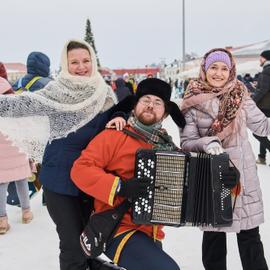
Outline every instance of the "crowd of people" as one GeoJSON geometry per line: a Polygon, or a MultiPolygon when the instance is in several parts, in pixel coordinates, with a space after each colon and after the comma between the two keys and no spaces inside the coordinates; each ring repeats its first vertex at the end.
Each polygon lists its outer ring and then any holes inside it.
{"type": "MultiPolygon", "coordinates": [[[[268,266],[264,256],[263,241],[260,237],[259,227],[264,221],[263,201],[256,166],[256,159],[249,143],[247,129],[252,131],[261,144],[257,163],[265,164],[266,149],[270,149],[267,137],[270,133],[269,106],[270,84],[270,51],[263,51],[260,59],[263,70],[255,79],[248,75],[243,78],[237,77],[235,60],[229,51],[221,48],[210,50],[203,57],[198,78],[183,82],[183,101],[180,109],[177,104],[171,101],[172,85],[164,80],[150,76],[137,83],[126,74],[112,83],[105,82],[98,70],[96,56],[92,47],[86,41],[73,39],[67,41],[62,51],[59,75],[54,80],[49,77],[50,63],[49,57],[39,51],[30,53],[27,60],[27,74],[11,86],[4,64],[0,64],[0,234],[6,234],[10,228],[6,206],[6,195],[9,182],[15,182],[22,212],[22,223],[30,223],[34,216],[30,206],[27,180],[36,169],[36,164],[42,164],[38,176],[43,187],[44,199],[49,215],[54,222],[59,239],[59,262],[61,270],[75,270],[98,269],[93,263],[94,259],[85,256],[80,241],[80,237],[91,215],[114,209],[125,201],[140,197],[147,192],[148,179],[138,179],[134,174],[135,153],[139,148],[172,151],[204,152],[210,155],[217,155],[226,152],[235,166],[222,173],[222,181],[231,188],[231,197],[237,198],[230,227],[216,227],[209,226],[203,227],[202,254],[202,262],[206,270],[226,270],[226,234],[230,232],[236,233],[241,262],[244,270],[267,270],[268,266]],[[180,145],[176,145],[166,130],[162,128],[162,122],[169,114],[180,130],[180,145]]],[[[179,265],[162,249],[162,241],[165,236],[162,224],[141,225],[133,223],[130,208],[124,214],[104,252],[111,261],[130,270],[145,269],[149,270],[180,269],[179,265]]]]}

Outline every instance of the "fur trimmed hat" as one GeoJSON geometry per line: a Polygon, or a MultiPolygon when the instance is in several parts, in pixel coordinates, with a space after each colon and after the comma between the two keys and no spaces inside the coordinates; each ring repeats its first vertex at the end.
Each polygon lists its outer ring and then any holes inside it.
{"type": "Polygon", "coordinates": [[[270,61],[270,50],[266,50],[264,51],[259,55],[264,58],[268,61],[270,61]]]}
{"type": "Polygon", "coordinates": [[[172,90],[170,85],[166,82],[162,80],[155,78],[148,78],[144,80],[143,80],[138,84],[135,96],[136,103],[142,96],[147,95],[153,95],[157,96],[163,100],[165,104],[166,110],[167,113],[171,116],[173,120],[178,126],[182,128],[185,126],[186,122],[184,116],[179,108],[176,103],[170,101],[171,94],[172,90]]]}

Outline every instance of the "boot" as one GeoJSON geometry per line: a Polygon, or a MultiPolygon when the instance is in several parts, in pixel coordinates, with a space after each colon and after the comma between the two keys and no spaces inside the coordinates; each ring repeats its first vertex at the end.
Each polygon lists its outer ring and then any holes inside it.
{"type": "Polygon", "coordinates": [[[256,160],[256,164],[259,164],[266,165],[266,159],[264,158],[262,158],[258,156],[258,159],[256,160]]]}
{"type": "Polygon", "coordinates": [[[0,217],[0,234],[4,234],[10,229],[10,225],[8,224],[8,220],[7,216],[3,216],[5,217],[0,217]]]}
{"type": "Polygon", "coordinates": [[[23,210],[22,211],[22,222],[23,224],[27,224],[31,222],[33,218],[33,214],[30,209],[25,209],[23,210]]]}

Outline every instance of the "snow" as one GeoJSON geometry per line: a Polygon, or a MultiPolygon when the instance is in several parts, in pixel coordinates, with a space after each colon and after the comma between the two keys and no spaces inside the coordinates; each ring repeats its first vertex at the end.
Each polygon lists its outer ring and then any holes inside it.
{"type": "MultiPolygon", "coordinates": [[[[15,270],[19,269],[36,270],[55,270],[59,269],[58,257],[59,253],[58,246],[58,237],[55,231],[55,227],[48,214],[46,207],[42,206],[41,192],[31,200],[32,208],[34,215],[34,220],[29,224],[21,224],[21,213],[18,207],[8,206],[9,221],[11,225],[10,231],[5,235],[0,235],[0,270],[15,270]]],[[[197,227],[183,227],[177,228],[165,227],[166,237],[164,241],[164,250],[170,254],[177,262],[180,266],[182,270],[203,270],[201,259],[201,245],[202,233],[197,227]]],[[[270,180],[269,182],[270,166],[258,165],[258,171],[264,198],[265,214],[265,223],[260,226],[261,237],[264,244],[264,251],[269,265],[270,263],[270,197],[267,192],[270,190],[270,180]]],[[[236,237],[233,233],[228,235],[228,270],[242,270],[237,247],[236,237]]],[[[177,128],[170,118],[163,124],[173,137],[175,142],[179,144],[179,137],[177,128]]],[[[250,138],[255,154],[257,155],[259,147],[258,141],[250,134],[250,138]]],[[[270,158],[268,158],[268,165],[270,162],[270,158]]]]}

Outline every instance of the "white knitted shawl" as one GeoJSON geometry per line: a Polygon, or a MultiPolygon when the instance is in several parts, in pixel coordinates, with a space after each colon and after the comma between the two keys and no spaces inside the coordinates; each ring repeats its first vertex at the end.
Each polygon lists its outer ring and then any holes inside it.
{"type": "Polygon", "coordinates": [[[89,49],[91,55],[92,65],[92,73],[90,77],[77,76],[73,76],[68,73],[67,62],[67,45],[71,42],[68,41],[63,50],[61,62],[61,72],[59,76],[55,81],[51,81],[46,87],[33,93],[25,92],[19,95],[0,95],[0,131],[9,137],[14,143],[17,146],[37,162],[41,161],[45,147],[48,141],[50,142],[55,139],[66,137],[69,133],[74,132],[83,126],[91,120],[99,113],[105,111],[118,102],[112,89],[105,82],[97,70],[96,58],[93,49],[86,42],[75,40],[71,40],[85,44],[89,49]]]}

